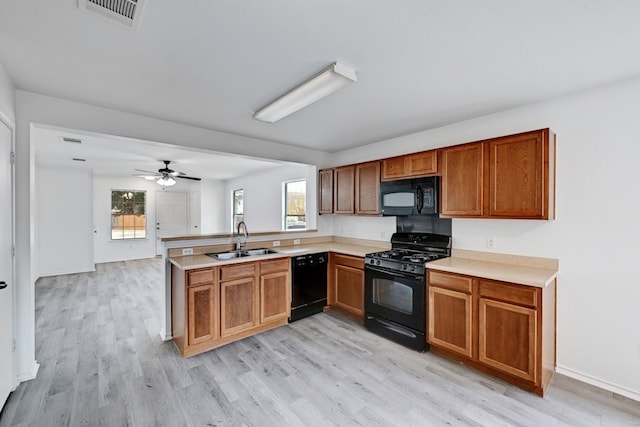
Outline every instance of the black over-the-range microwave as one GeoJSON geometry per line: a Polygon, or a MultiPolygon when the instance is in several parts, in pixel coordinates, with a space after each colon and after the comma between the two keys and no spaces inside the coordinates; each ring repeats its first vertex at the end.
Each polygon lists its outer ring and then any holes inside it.
{"type": "Polygon", "coordinates": [[[380,212],[386,216],[425,215],[433,215],[438,213],[439,187],[440,181],[438,176],[431,176],[429,177],[381,182],[380,187],[380,212]]]}

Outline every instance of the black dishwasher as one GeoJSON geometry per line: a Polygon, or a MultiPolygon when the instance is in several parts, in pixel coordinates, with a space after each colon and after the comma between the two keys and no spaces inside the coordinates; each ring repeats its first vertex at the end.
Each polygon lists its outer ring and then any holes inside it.
{"type": "Polygon", "coordinates": [[[327,252],[296,256],[291,258],[292,266],[292,292],[291,315],[288,320],[290,322],[296,321],[314,314],[322,312],[327,303],[327,270],[328,254],[327,252]]]}

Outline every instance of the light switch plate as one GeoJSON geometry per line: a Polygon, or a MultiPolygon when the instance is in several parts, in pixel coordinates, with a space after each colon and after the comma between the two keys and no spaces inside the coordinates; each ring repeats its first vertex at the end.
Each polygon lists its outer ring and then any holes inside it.
{"type": "Polygon", "coordinates": [[[182,255],[192,255],[193,253],[193,248],[183,248],[182,251],[182,255]]]}

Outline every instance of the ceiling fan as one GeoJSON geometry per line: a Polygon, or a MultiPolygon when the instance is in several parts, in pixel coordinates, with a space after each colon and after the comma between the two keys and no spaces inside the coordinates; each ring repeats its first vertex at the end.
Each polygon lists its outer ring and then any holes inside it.
{"type": "Polygon", "coordinates": [[[133,169],[139,172],[143,172],[143,174],[136,174],[135,176],[143,177],[148,180],[157,180],[156,182],[164,187],[167,186],[171,186],[176,184],[175,178],[187,179],[191,180],[200,181],[202,178],[188,176],[183,172],[179,172],[169,168],[171,161],[167,160],[162,160],[164,167],[157,170],[157,172],[153,172],[139,169],[133,169]]]}

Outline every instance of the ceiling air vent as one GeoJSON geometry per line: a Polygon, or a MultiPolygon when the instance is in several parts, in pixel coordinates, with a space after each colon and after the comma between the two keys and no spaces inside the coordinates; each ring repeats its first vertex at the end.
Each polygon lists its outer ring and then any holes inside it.
{"type": "Polygon", "coordinates": [[[122,24],[133,29],[137,28],[139,24],[145,0],[78,0],[78,7],[101,15],[111,20],[122,24]]]}

